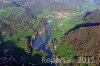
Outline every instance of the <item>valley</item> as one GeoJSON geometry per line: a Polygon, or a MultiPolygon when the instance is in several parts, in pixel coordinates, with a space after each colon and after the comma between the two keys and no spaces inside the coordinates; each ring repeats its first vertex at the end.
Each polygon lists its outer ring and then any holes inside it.
{"type": "Polygon", "coordinates": [[[0,0],[0,66],[6,66],[4,65],[13,66],[38,66],[99,66],[100,64],[99,60],[100,58],[99,53],[99,47],[100,39],[99,35],[100,29],[99,31],[100,23],[100,11],[99,9],[100,5],[96,3],[99,1],[88,0],[90,1],[84,0],[70,0],[56,0],[28,0],[30,1],[24,0],[0,0]],[[60,64],[55,62],[53,64],[49,63],[42,63],[42,57],[51,58],[49,59],[55,58],[53,59],[57,58],[61,59],[62,58],[68,59],[73,59],[77,60],[77,58],[82,56],[83,57],[91,57],[93,56],[95,58],[94,63],[86,63],[88,62],[82,63],[84,62],[79,63],[78,64],[76,60],[74,63],[68,62],[70,63],[64,63],[63,59],[60,64]],[[8,59],[3,59],[5,57],[8,59]]]}

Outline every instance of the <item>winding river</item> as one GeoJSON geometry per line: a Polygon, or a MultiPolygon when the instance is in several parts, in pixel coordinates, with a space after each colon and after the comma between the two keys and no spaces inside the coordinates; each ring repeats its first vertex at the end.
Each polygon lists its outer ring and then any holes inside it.
{"type": "MultiPolygon", "coordinates": [[[[38,46],[39,51],[40,50],[43,50],[48,56],[48,58],[52,59],[52,54],[49,46],[46,50],[46,45],[47,45],[50,39],[50,35],[52,22],[49,20],[48,20],[45,26],[45,32],[46,38],[44,42],[43,41],[42,37],[38,34],[36,37],[35,41],[33,43],[33,48],[36,48],[38,46]]],[[[50,63],[49,66],[56,66],[52,63],[50,63]]]]}

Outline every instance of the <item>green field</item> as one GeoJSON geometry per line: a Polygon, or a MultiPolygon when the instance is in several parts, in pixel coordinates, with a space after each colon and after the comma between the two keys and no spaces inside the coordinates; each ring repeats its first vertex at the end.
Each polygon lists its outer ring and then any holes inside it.
{"type": "Polygon", "coordinates": [[[57,48],[56,49],[56,53],[58,57],[65,58],[73,58],[76,54],[76,53],[72,48],[70,44],[64,43],[63,45],[60,43],[59,43],[57,48]]]}
{"type": "Polygon", "coordinates": [[[68,30],[72,29],[74,27],[78,24],[80,24],[84,22],[83,20],[79,19],[61,19],[63,20],[58,20],[58,21],[57,23],[57,19],[56,22],[55,20],[53,24],[55,31],[51,33],[51,39],[57,38],[55,39],[57,39],[63,34],[67,32],[68,32],[68,30]],[[60,22],[64,23],[63,24],[63,25],[59,27],[58,25],[58,22],[60,22]]]}
{"type": "Polygon", "coordinates": [[[50,11],[46,9],[44,9],[41,13],[37,14],[37,20],[40,20],[41,18],[48,19],[48,17],[52,16],[51,15],[50,11]]]}

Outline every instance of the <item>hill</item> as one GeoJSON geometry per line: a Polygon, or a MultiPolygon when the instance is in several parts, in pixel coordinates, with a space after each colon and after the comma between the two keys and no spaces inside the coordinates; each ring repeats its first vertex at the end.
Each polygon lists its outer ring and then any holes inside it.
{"type": "Polygon", "coordinates": [[[75,51],[77,51],[78,56],[89,57],[95,57],[95,61],[94,62],[95,66],[97,66],[95,65],[99,66],[100,62],[99,58],[100,60],[100,49],[99,51],[100,47],[100,32],[99,28],[100,30],[100,25],[97,26],[91,26],[85,27],[81,27],[78,29],[72,31],[67,34],[66,34],[62,37],[61,38],[62,42],[66,42],[72,45],[75,51]]]}
{"type": "Polygon", "coordinates": [[[96,22],[100,23],[100,9],[97,9],[91,12],[87,12],[85,18],[86,21],[89,22],[95,23],[96,22]]]}

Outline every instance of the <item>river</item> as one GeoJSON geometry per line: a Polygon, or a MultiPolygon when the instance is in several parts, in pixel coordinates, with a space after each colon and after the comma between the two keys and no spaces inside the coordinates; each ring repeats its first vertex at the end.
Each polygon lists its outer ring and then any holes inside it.
{"type": "MultiPolygon", "coordinates": [[[[44,42],[43,43],[43,38],[38,34],[36,37],[35,41],[33,43],[33,48],[36,48],[38,45],[38,47],[39,50],[43,50],[48,56],[49,59],[52,59],[52,54],[49,46],[46,50],[46,46],[50,40],[51,37],[50,36],[51,29],[52,23],[50,20],[48,20],[45,26],[45,32],[46,38],[44,42]]],[[[55,64],[51,63],[50,62],[49,66],[55,66],[55,64]]]]}

